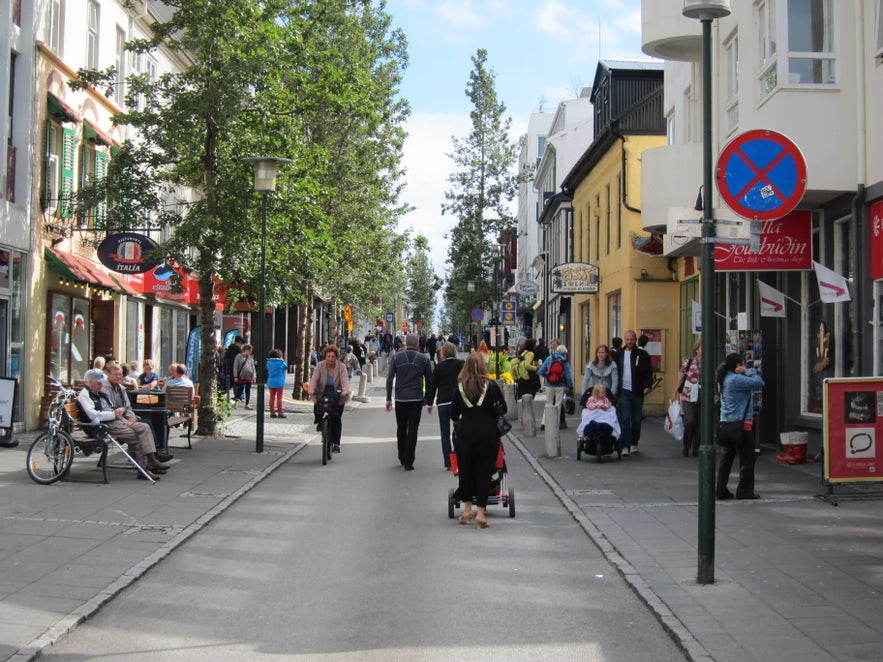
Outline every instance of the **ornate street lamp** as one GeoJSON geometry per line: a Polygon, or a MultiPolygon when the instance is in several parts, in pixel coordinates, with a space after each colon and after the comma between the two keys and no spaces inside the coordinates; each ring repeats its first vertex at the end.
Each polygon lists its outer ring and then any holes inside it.
{"type": "Polygon", "coordinates": [[[700,403],[700,431],[702,442],[700,454],[699,479],[698,565],[697,580],[700,584],[714,583],[715,527],[715,463],[713,398],[709,395],[714,393],[714,374],[717,354],[715,341],[714,246],[716,231],[711,198],[713,182],[712,137],[712,98],[711,25],[713,20],[727,16],[731,13],[729,0],[708,1],[696,0],[685,0],[682,12],[685,17],[700,20],[702,24],[703,98],[703,178],[702,193],[704,197],[700,257],[702,362],[700,380],[703,396],[700,403]]]}
{"type": "Polygon", "coordinates": [[[278,164],[291,163],[291,160],[273,157],[255,157],[241,159],[242,162],[252,164],[255,170],[254,183],[254,191],[262,193],[261,220],[260,286],[257,343],[252,343],[257,345],[257,406],[256,429],[256,452],[263,452],[265,407],[266,363],[265,331],[266,299],[266,239],[267,195],[276,190],[276,174],[278,164]]]}

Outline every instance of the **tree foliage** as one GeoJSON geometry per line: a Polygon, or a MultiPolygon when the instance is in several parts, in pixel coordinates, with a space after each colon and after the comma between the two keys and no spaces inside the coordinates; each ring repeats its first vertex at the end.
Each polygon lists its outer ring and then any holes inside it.
{"type": "Polygon", "coordinates": [[[434,271],[431,263],[429,242],[425,236],[419,234],[414,240],[410,256],[407,260],[407,283],[405,291],[405,302],[411,318],[415,322],[420,322],[426,331],[435,330],[435,314],[437,293],[443,283],[434,271]]]}
{"type": "MultiPolygon", "coordinates": [[[[233,285],[232,294],[256,301],[260,286],[261,237],[266,236],[266,300],[270,305],[309,304],[313,293],[342,302],[358,302],[396,290],[394,275],[407,239],[396,235],[395,224],[404,207],[398,201],[407,103],[396,98],[402,71],[407,63],[405,38],[392,27],[382,1],[350,0],[167,0],[170,18],[152,24],[151,38],[129,41],[127,49],[142,55],[164,48],[180,61],[180,68],[151,80],[144,74],[132,74],[126,82],[126,111],[114,120],[133,129],[133,137],[113,159],[106,180],[83,192],[84,205],[105,194],[110,201],[102,229],[110,231],[152,226],[172,230],[152,258],[157,262],[171,258],[185,270],[200,273],[202,348],[200,368],[203,403],[214,402],[214,358],[215,347],[211,273],[233,285]],[[266,232],[252,183],[253,167],[242,162],[243,157],[278,156],[292,161],[280,167],[276,193],[267,195],[266,232]]],[[[113,80],[113,69],[104,72],[80,71],[81,85],[101,85],[113,80]]],[[[216,418],[210,405],[200,417],[200,432],[213,435],[216,418]]],[[[304,357],[288,357],[296,365],[304,357]]]]}
{"type": "Polygon", "coordinates": [[[511,118],[505,116],[506,107],[497,97],[494,72],[487,67],[487,51],[480,48],[472,58],[473,67],[466,90],[473,107],[470,113],[471,131],[465,138],[452,138],[454,151],[449,155],[457,168],[448,178],[452,186],[446,193],[446,202],[442,206],[442,212],[454,215],[457,221],[451,234],[448,254],[450,267],[446,276],[444,299],[446,324],[456,331],[468,323],[470,310],[477,305],[489,305],[497,300],[498,294],[494,280],[494,249],[503,231],[515,229],[516,220],[510,205],[517,192],[517,176],[512,172],[517,160],[517,144],[510,139],[511,118]],[[468,291],[468,281],[475,283],[475,292],[468,291]]]}

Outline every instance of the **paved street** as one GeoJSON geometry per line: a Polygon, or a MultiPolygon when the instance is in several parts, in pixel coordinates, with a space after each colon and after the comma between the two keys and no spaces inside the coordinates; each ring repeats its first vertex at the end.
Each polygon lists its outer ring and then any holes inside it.
{"type": "MultiPolygon", "coordinates": [[[[90,616],[94,619],[47,653],[68,651],[79,660],[94,656],[173,657],[199,660],[203,650],[232,659],[287,651],[279,642],[295,641],[301,652],[362,659],[367,649],[380,660],[399,653],[410,658],[453,659],[478,650],[479,659],[573,657],[573,644],[599,654],[599,659],[670,659],[672,649],[647,648],[628,656],[630,640],[666,630],[692,660],[883,660],[883,512],[878,501],[844,501],[837,509],[812,497],[822,491],[817,465],[777,466],[768,452],[758,463],[759,502],[724,503],[717,507],[716,585],[696,585],[696,462],[680,457],[678,443],[662,431],[660,420],[646,419],[640,454],[618,462],[575,461],[572,420],[561,459],[541,459],[543,438],[509,440],[510,485],[517,489],[517,517],[510,521],[500,507],[485,532],[448,521],[444,497],[453,479],[442,470],[436,441],[419,444],[417,480],[407,484],[395,464],[391,413],[380,431],[359,423],[382,404],[382,391],[368,388],[372,401],[347,414],[347,432],[362,440],[322,469],[316,444],[300,449],[314,434],[307,413],[268,423],[266,453],[254,454],[253,417],[244,418],[230,426],[239,439],[198,440],[193,451],[176,451],[180,463],[155,487],[112,471],[110,486],[68,482],[41,488],[24,473],[24,448],[0,451],[0,484],[6,497],[0,505],[0,542],[7,558],[0,576],[0,658],[28,660],[90,616]],[[158,625],[139,647],[133,647],[130,608],[158,625]],[[453,607],[476,586],[472,571],[483,569],[478,615],[453,607]],[[624,638],[611,644],[610,614],[629,614],[624,638]],[[414,557],[401,553],[406,540],[424,552],[414,557]],[[94,648],[77,646],[95,636],[108,638],[94,648]],[[266,608],[286,618],[277,622],[260,615],[266,608]],[[368,489],[374,478],[382,479],[383,491],[368,489]],[[413,580],[394,590],[400,575],[413,580]],[[635,595],[620,591],[622,579],[635,595]],[[316,589],[329,598],[315,602],[316,589]],[[460,571],[431,572],[446,566],[460,571]]],[[[75,462],[75,476],[95,477],[87,459],[75,462]]]]}

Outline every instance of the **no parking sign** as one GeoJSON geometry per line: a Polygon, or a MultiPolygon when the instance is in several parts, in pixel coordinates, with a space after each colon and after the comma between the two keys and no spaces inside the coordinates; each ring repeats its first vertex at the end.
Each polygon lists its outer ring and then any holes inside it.
{"type": "Polygon", "coordinates": [[[797,145],[784,135],[770,130],[752,130],[739,135],[727,144],[721,153],[717,164],[716,175],[717,187],[722,198],[735,213],[746,219],[764,221],[782,218],[795,209],[803,197],[807,183],[805,159],[797,145]]]}

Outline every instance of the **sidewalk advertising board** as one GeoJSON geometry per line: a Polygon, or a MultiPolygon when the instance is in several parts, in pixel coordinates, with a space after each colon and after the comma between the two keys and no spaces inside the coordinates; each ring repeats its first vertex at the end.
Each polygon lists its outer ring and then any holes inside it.
{"type": "Polygon", "coordinates": [[[11,438],[13,425],[13,415],[17,383],[17,379],[0,377],[0,430],[7,430],[6,436],[11,438]]]}
{"type": "Polygon", "coordinates": [[[883,448],[877,446],[876,437],[879,432],[883,441],[883,378],[877,377],[853,378],[828,378],[823,381],[823,426],[824,480],[829,483],[850,482],[883,482],[883,448]]]}

